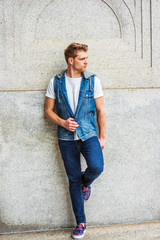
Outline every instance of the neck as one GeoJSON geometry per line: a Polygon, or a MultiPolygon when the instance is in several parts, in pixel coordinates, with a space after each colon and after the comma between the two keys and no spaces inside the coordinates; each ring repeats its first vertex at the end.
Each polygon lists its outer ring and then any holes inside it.
{"type": "Polygon", "coordinates": [[[78,71],[68,68],[67,68],[66,72],[66,76],[70,78],[78,78],[82,77],[82,73],[78,71]]]}

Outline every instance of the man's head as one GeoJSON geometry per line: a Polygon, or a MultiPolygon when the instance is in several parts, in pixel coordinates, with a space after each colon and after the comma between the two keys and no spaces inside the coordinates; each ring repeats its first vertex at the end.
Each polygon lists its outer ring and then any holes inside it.
{"type": "Polygon", "coordinates": [[[68,67],[77,72],[82,72],[86,71],[88,61],[87,63],[88,54],[87,56],[88,45],[76,43],[72,43],[65,49],[64,53],[66,61],[68,65],[68,67]]]}
{"type": "Polygon", "coordinates": [[[73,42],[74,43],[72,43],[66,48],[64,52],[65,58],[65,59],[68,65],[68,60],[71,56],[71,58],[75,58],[77,55],[78,51],[82,51],[87,52],[88,50],[88,46],[84,44],[81,44],[73,42]]]}

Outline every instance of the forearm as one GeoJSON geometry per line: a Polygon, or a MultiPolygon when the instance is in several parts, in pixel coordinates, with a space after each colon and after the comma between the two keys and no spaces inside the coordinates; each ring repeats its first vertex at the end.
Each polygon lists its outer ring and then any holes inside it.
{"type": "Polygon", "coordinates": [[[105,111],[103,110],[99,111],[97,113],[97,119],[99,130],[99,138],[101,139],[105,139],[106,135],[106,122],[105,111]]]}
{"type": "Polygon", "coordinates": [[[77,122],[75,122],[73,118],[69,118],[65,120],[58,116],[52,109],[48,108],[46,108],[45,111],[45,116],[53,122],[58,125],[63,127],[72,132],[74,132],[78,126],[77,122]]]}
{"type": "Polygon", "coordinates": [[[45,116],[50,120],[56,124],[61,126],[64,127],[65,125],[65,120],[59,117],[55,112],[50,109],[46,109],[45,112],[45,116]]]}

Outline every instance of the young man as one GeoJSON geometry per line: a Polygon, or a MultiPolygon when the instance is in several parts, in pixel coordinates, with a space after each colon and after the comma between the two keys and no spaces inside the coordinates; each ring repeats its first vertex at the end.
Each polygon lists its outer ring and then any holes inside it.
{"type": "Polygon", "coordinates": [[[58,125],[58,136],[59,146],[65,168],[69,181],[69,187],[72,204],[77,224],[76,228],[72,234],[73,238],[79,239],[83,237],[86,229],[86,219],[84,211],[84,201],[89,199],[91,191],[91,183],[103,172],[103,156],[102,151],[105,145],[105,132],[106,126],[104,104],[102,89],[99,79],[93,74],[86,72],[88,55],[87,54],[88,46],[84,44],[72,43],[66,48],[64,53],[67,64],[67,69],[50,80],[46,93],[45,114],[50,120],[58,125]],[[81,153],[84,157],[87,164],[87,168],[85,172],[81,172],[80,155],[81,153]],[[99,137],[97,137],[97,132],[94,115],[96,111],[99,130],[99,137]],[[57,113],[53,111],[56,103],[57,113]]]}

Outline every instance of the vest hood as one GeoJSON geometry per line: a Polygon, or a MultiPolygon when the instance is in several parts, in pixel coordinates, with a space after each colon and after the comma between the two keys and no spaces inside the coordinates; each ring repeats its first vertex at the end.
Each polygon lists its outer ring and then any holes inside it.
{"type": "MultiPolygon", "coordinates": [[[[83,75],[85,79],[89,79],[90,77],[96,75],[88,71],[84,71],[86,72],[82,72],[82,76],[83,75]]],[[[63,70],[63,71],[56,75],[58,79],[60,79],[66,71],[67,70],[63,70]]]]}

